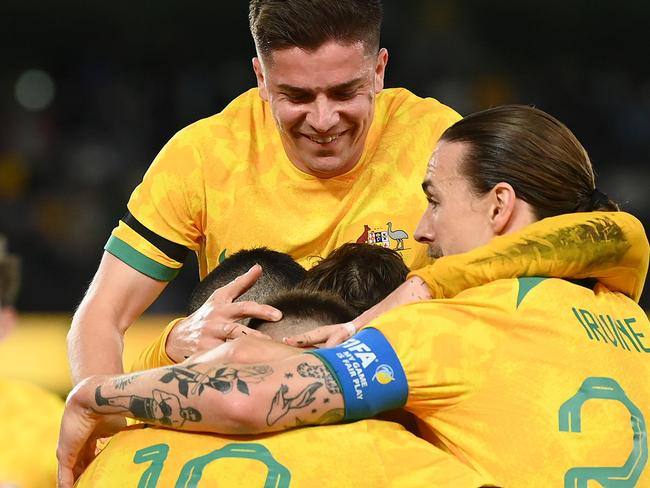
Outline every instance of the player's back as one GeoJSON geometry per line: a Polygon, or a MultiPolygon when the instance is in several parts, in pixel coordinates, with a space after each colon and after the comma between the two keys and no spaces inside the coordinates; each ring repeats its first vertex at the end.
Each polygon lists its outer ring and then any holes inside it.
{"type": "Polygon", "coordinates": [[[602,486],[611,486],[605,481],[618,480],[617,486],[650,486],[650,469],[646,468],[648,453],[644,415],[650,417],[650,329],[646,314],[631,300],[597,285],[594,290],[559,279],[523,278],[500,281],[465,291],[452,300],[436,300],[406,307],[402,311],[380,319],[374,325],[386,335],[400,357],[409,381],[408,408],[425,421],[432,439],[481,472],[508,486],[593,486],[585,480],[601,480],[602,486]]]}
{"type": "Polygon", "coordinates": [[[366,486],[371,487],[477,487],[481,485],[480,477],[457,460],[407,431],[401,425],[386,421],[368,420],[349,424],[312,427],[261,436],[224,436],[176,431],[138,426],[117,434],[81,477],[75,488],[93,487],[136,486],[151,488],[172,486],[182,487],[259,487],[272,486],[277,488],[366,486]]]}

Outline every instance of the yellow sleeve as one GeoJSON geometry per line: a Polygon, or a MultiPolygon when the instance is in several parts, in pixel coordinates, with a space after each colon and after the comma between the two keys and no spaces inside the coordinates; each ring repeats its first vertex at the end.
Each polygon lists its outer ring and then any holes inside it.
{"type": "Polygon", "coordinates": [[[409,276],[419,276],[428,284],[433,298],[451,298],[464,290],[500,279],[527,276],[539,276],[576,279],[595,278],[611,290],[620,292],[638,301],[642,292],[647,272],[650,248],[643,226],[639,220],[626,212],[588,212],[562,215],[543,219],[515,233],[495,238],[487,245],[463,254],[443,257],[426,267],[412,272],[409,276]]]}
{"type": "Polygon", "coordinates": [[[140,354],[138,358],[131,367],[132,372],[172,365],[176,364],[174,360],[169,357],[166,352],[166,341],[171,331],[178,321],[182,320],[182,318],[178,318],[169,323],[159,337],[145,349],[140,354]]]}
{"type": "Polygon", "coordinates": [[[201,143],[203,135],[198,129],[191,126],[175,134],[159,153],[145,174],[141,183],[135,188],[128,202],[128,212],[113,231],[104,249],[135,269],[157,280],[169,281],[176,277],[189,251],[197,252],[203,239],[203,220],[205,212],[205,191],[203,177],[201,143]]]}

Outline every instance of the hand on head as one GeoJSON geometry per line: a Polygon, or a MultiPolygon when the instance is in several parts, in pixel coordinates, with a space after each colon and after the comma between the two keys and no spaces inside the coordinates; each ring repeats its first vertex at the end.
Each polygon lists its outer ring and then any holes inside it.
{"type": "Polygon", "coordinates": [[[250,301],[235,302],[235,300],[253,286],[262,273],[262,268],[258,265],[254,265],[245,273],[226,285],[215,290],[200,308],[189,316],[178,321],[168,336],[166,348],[168,354],[175,362],[180,362],[193,354],[213,348],[228,340],[247,335],[269,339],[266,335],[236,322],[246,318],[258,318],[268,321],[278,321],[282,316],[281,312],[270,306],[250,301]]]}
{"type": "Polygon", "coordinates": [[[289,337],[282,339],[285,344],[296,347],[306,347],[318,345],[322,347],[333,347],[345,341],[380,315],[389,311],[396,307],[418,301],[431,299],[432,297],[429,289],[425,282],[418,276],[412,276],[381,301],[350,322],[339,324],[321,326],[306,333],[289,337]]]}

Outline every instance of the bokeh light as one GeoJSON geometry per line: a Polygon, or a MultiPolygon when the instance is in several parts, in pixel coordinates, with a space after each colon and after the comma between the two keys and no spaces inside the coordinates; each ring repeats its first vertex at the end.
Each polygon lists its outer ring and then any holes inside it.
{"type": "Polygon", "coordinates": [[[22,73],[18,78],[15,85],[15,93],[16,101],[24,108],[31,111],[39,111],[45,109],[51,104],[54,99],[55,93],[55,83],[51,76],[45,71],[38,69],[31,69],[22,73]]]}

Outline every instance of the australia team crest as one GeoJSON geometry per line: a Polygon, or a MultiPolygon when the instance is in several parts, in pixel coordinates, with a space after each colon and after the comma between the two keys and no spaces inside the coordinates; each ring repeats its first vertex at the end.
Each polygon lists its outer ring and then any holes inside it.
{"type": "Polygon", "coordinates": [[[363,243],[379,245],[385,248],[391,248],[397,251],[405,250],[404,244],[409,237],[406,231],[399,229],[393,229],[392,222],[387,222],[386,228],[377,227],[373,228],[366,224],[365,223],[363,232],[356,241],[356,243],[363,243]]]}

